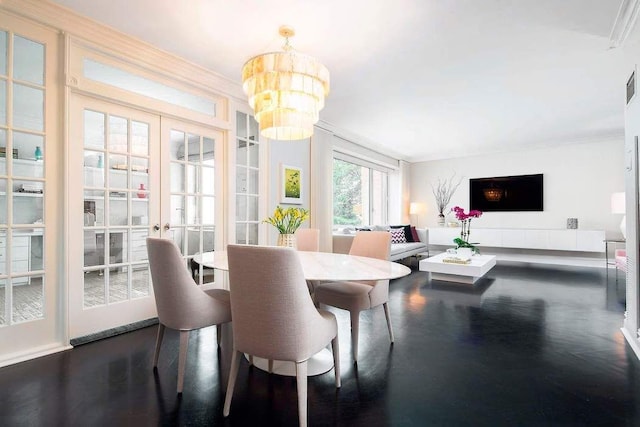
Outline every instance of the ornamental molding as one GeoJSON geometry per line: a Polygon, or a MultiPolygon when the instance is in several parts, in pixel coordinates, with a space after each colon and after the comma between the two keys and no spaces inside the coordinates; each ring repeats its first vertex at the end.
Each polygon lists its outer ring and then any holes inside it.
{"type": "Polygon", "coordinates": [[[622,0],[620,7],[609,37],[610,44],[610,48],[617,48],[622,46],[634,28],[640,9],[640,0],[622,0]]]}
{"type": "Polygon", "coordinates": [[[39,0],[0,0],[0,10],[7,11],[14,15],[32,20],[66,34],[77,40],[82,40],[105,52],[111,52],[120,58],[147,69],[154,70],[161,74],[190,85],[215,93],[228,96],[237,100],[244,100],[245,97],[240,83],[227,78],[215,72],[176,55],[162,50],[151,44],[125,34],[52,2],[39,0]],[[112,47],[117,46],[117,51],[112,47]]]}

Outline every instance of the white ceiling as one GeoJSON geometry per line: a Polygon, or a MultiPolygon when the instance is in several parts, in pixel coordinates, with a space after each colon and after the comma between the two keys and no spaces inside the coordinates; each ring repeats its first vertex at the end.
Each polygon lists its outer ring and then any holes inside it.
{"type": "Polygon", "coordinates": [[[318,57],[331,71],[331,91],[320,119],[346,134],[358,137],[410,161],[436,159],[554,144],[621,138],[623,131],[625,83],[640,55],[640,42],[631,36],[621,47],[610,49],[610,36],[622,0],[269,0],[109,0],[57,0],[63,6],[199,64],[239,82],[242,64],[250,57],[263,52],[280,49],[283,40],[276,34],[281,24],[293,25],[297,33],[291,42],[296,50],[318,57]]]}

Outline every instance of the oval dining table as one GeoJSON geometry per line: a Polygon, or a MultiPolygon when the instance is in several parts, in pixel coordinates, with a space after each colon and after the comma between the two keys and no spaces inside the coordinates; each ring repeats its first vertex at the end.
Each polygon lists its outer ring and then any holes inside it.
{"type": "MultiPolygon", "coordinates": [[[[407,266],[394,262],[372,258],[343,254],[316,252],[298,251],[299,256],[305,279],[316,281],[371,281],[393,279],[408,275],[412,272],[407,266]]],[[[226,251],[213,251],[194,255],[194,261],[206,267],[228,271],[228,260],[226,251]]],[[[324,349],[308,360],[308,376],[323,374],[329,371],[334,366],[331,351],[324,349]]],[[[274,360],[273,367],[273,373],[290,376],[295,376],[295,363],[274,360]]],[[[268,360],[254,357],[253,362],[255,366],[268,372],[268,360]]]]}

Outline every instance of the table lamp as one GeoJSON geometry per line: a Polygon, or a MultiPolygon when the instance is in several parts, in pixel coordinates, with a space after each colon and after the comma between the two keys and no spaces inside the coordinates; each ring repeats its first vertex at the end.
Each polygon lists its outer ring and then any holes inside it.
{"type": "Polygon", "coordinates": [[[624,238],[626,239],[626,213],[625,194],[626,193],[622,192],[612,194],[611,199],[611,212],[614,214],[625,214],[622,219],[620,226],[620,229],[624,238]]]}
{"type": "Polygon", "coordinates": [[[417,217],[420,212],[420,203],[415,202],[411,202],[410,205],[409,209],[409,213],[410,217],[415,216],[416,218],[416,226],[418,226],[417,221],[417,217]]]}

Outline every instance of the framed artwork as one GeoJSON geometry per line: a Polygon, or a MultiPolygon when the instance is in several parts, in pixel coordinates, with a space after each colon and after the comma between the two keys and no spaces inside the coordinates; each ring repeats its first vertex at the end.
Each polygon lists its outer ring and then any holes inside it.
{"type": "Polygon", "coordinates": [[[281,204],[303,204],[302,181],[302,169],[298,167],[281,164],[281,204]]]}

